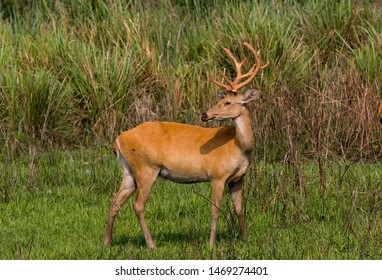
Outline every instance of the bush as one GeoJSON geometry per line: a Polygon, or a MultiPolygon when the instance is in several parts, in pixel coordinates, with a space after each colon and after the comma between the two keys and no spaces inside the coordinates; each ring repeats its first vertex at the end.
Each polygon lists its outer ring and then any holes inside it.
{"type": "Polygon", "coordinates": [[[3,2],[0,51],[0,141],[8,152],[32,145],[51,147],[59,145],[67,147],[93,145],[94,141],[110,144],[117,134],[144,121],[155,120],[177,121],[198,124],[200,113],[216,102],[215,89],[207,77],[218,75],[225,68],[226,73],[234,75],[233,65],[221,50],[228,46],[239,58],[248,55],[241,42],[248,41],[262,51],[263,61],[268,60],[272,63],[253,83],[264,91],[262,100],[252,108],[256,140],[255,156],[298,161],[301,156],[320,158],[342,157],[375,159],[381,156],[381,132],[376,115],[382,79],[381,5],[367,1],[297,1],[175,1],[165,0],[143,4],[139,1],[110,0],[106,1],[7,1],[3,2]]]}

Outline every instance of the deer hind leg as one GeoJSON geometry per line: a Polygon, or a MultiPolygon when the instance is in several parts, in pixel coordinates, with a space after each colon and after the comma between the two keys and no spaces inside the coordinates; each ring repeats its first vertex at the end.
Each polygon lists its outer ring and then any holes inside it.
{"type": "Polygon", "coordinates": [[[112,237],[112,230],[115,218],[120,209],[126,202],[134,191],[135,189],[134,177],[130,168],[128,165],[126,160],[121,155],[120,159],[123,167],[123,179],[122,184],[117,194],[115,194],[111,202],[108,219],[104,241],[104,246],[110,245],[112,237]]]}
{"type": "Polygon", "coordinates": [[[229,188],[233,205],[235,210],[235,212],[238,218],[239,224],[243,237],[243,239],[247,239],[247,230],[244,221],[243,213],[243,209],[242,196],[243,192],[242,188],[243,184],[243,180],[241,179],[237,181],[229,184],[229,188]]]}
{"type": "Polygon", "coordinates": [[[152,237],[145,221],[144,214],[144,209],[150,195],[152,187],[158,175],[159,170],[154,169],[147,167],[140,169],[136,174],[137,191],[134,203],[133,202],[133,207],[140,225],[142,231],[144,235],[147,245],[151,249],[155,249],[155,245],[153,241],[152,237]]]}
{"type": "Polygon", "coordinates": [[[212,221],[211,226],[210,243],[210,247],[213,248],[215,243],[216,231],[218,221],[220,213],[221,205],[224,189],[225,184],[225,180],[213,180],[212,183],[212,221]]]}

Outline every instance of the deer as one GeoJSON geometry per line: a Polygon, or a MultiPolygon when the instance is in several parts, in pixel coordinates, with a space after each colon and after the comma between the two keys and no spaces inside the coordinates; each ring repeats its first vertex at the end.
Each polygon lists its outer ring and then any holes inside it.
{"type": "Polygon", "coordinates": [[[188,184],[203,182],[211,182],[212,188],[211,202],[212,206],[212,219],[209,243],[210,247],[214,248],[218,220],[220,213],[223,194],[226,186],[228,186],[233,206],[241,231],[243,239],[247,239],[248,234],[244,220],[243,203],[243,178],[251,161],[251,154],[254,144],[254,138],[248,104],[258,99],[260,95],[260,89],[249,89],[242,94],[237,91],[250,83],[259,72],[268,66],[269,62],[263,65],[260,55],[260,51],[255,51],[251,45],[245,42],[243,43],[254,56],[256,61],[247,73],[243,74],[241,68],[247,58],[240,62],[235,58],[229,49],[224,48],[225,53],[233,60],[237,73],[236,78],[232,81],[222,72],[223,79],[228,83],[223,83],[209,77],[213,83],[225,89],[218,92],[219,102],[201,116],[202,122],[232,120],[235,126],[204,127],[172,122],[146,122],[122,133],[117,137],[114,143],[114,151],[123,168],[123,177],[120,189],[114,196],[111,201],[104,240],[104,246],[108,247],[111,243],[112,237],[112,230],[116,215],[132,194],[136,192],[133,208],[148,247],[152,250],[156,247],[145,220],[144,211],[146,203],[149,198],[155,180],[159,177],[170,180],[177,183],[188,184]]]}

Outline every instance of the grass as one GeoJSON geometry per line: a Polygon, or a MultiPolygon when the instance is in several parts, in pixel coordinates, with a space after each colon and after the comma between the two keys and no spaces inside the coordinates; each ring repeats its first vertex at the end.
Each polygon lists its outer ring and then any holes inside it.
{"type": "Polygon", "coordinates": [[[166,0],[144,3],[137,1],[107,0],[88,1],[19,0],[2,2],[0,29],[0,137],[4,153],[27,152],[30,146],[65,148],[111,143],[119,132],[148,120],[176,121],[195,124],[201,113],[216,102],[216,87],[209,81],[209,77],[217,77],[222,70],[229,76],[235,75],[231,60],[221,50],[226,46],[239,58],[249,55],[241,42],[248,41],[257,49],[261,49],[263,59],[271,64],[250,86],[261,88],[264,97],[255,110],[255,132],[259,147],[268,157],[282,154],[284,150],[293,150],[301,142],[299,153],[328,158],[340,157],[377,159],[381,157],[380,131],[375,113],[379,104],[382,72],[381,34],[382,30],[381,4],[368,1],[260,1],[186,1],[166,0]]]}
{"type": "Polygon", "coordinates": [[[256,162],[247,177],[245,191],[245,209],[246,221],[249,231],[249,240],[241,241],[239,229],[227,194],[224,199],[218,230],[216,249],[211,251],[208,244],[210,223],[210,184],[180,185],[161,180],[157,181],[146,209],[146,219],[158,248],[155,252],[147,249],[142,233],[129,201],[121,211],[116,220],[112,246],[108,250],[102,247],[103,238],[111,195],[119,187],[121,174],[119,163],[105,149],[92,150],[36,152],[33,161],[23,158],[18,159],[10,164],[2,162],[1,169],[7,173],[7,180],[2,180],[2,190],[7,189],[7,196],[2,193],[0,205],[1,212],[0,225],[0,259],[378,259],[382,258],[380,231],[382,226],[381,213],[382,196],[379,171],[382,164],[354,163],[329,163],[325,166],[326,182],[324,189],[319,186],[317,166],[314,162],[304,162],[302,168],[306,183],[306,194],[301,194],[295,183],[294,169],[285,164],[277,163],[271,165],[263,162],[256,162]]]}
{"type": "Polygon", "coordinates": [[[5,0],[0,2],[0,199],[0,259],[303,259],[381,259],[381,179],[382,131],[376,114],[381,98],[382,68],[382,5],[377,1],[294,1],[234,1],[171,0],[149,1],[97,0],[92,1],[52,0],[5,0]],[[107,251],[101,247],[110,198],[120,183],[120,166],[110,154],[112,142],[119,133],[145,121],[160,120],[199,124],[200,114],[216,102],[216,87],[208,80],[223,71],[230,77],[235,75],[232,63],[221,50],[227,46],[240,60],[247,55],[244,41],[250,42],[270,64],[252,83],[263,91],[261,100],[251,107],[255,140],[252,168],[246,179],[246,218],[250,234],[248,242],[241,241],[230,203],[226,197],[220,222],[216,249],[212,253],[208,247],[210,220],[210,186],[206,185],[179,186],[165,181],[158,181],[147,208],[147,220],[159,250],[153,252],[147,249],[130,203],[121,212],[116,221],[113,247],[107,251]]]}

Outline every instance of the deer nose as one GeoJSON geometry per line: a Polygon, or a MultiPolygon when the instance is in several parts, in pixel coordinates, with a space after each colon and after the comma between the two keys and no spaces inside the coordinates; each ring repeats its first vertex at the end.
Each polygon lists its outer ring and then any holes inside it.
{"type": "Polygon", "coordinates": [[[201,120],[204,122],[208,120],[208,115],[205,113],[203,113],[201,117],[201,120]]]}

